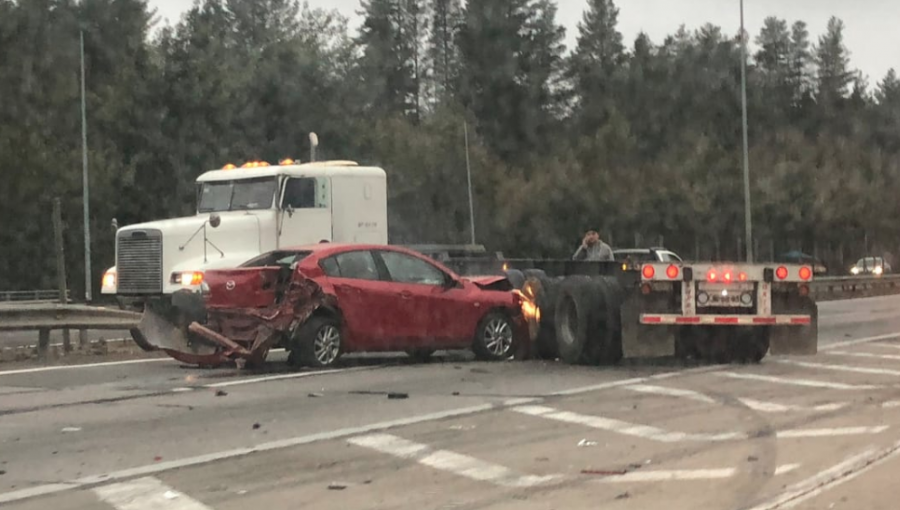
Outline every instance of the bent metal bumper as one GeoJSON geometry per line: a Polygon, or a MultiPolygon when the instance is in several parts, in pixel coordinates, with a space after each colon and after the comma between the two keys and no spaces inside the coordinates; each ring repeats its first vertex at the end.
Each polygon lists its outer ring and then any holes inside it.
{"type": "Polygon", "coordinates": [[[147,301],[139,328],[140,332],[147,343],[166,352],[169,356],[184,363],[213,367],[238,360],[256,367],[264,361],[269,351],[279,340],[288,338],[292,332],[326,302],[327,297],[313,280],[305,279],[294,280],[278,302],[267,308],[230,308],[223,306],[207,307],[202,294],[186,291],[178,291],[170,299],[156,299],[147,301]]]}

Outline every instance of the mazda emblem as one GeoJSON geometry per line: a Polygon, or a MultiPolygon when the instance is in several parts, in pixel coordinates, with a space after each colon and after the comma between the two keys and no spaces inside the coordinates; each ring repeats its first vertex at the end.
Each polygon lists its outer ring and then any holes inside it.
{"type": "Polygon", "coordinates": [[[226,289],[230,291],[234,289],[235,287],[235,282],[232,280],[226,282],[226,289]]]}

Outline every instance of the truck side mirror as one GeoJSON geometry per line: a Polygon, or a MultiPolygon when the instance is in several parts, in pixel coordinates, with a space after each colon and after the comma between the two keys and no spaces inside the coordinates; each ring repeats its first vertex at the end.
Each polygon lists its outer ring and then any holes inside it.
{"type": "Polygon", "coordinates": [[[290,204],[288,204],[285,209],[289,217],[292,217],[294,213],[294,209],[292,205],[290,204]]]}
{"type": "Polygon", "coordinates": [[[113,218],[111,222],[111,226],[114,231],[117,231],[119,227],[118,224],[117,219],[115,218],[113,218]]]}

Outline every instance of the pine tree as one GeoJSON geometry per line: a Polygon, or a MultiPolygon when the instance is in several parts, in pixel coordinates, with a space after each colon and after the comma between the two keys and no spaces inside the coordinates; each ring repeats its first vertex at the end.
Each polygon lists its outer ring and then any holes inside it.
{"type": "Polygon", "coordinates": [[[624,64],[626,56],[621,34],[618,30],[618,17],[619,11],[613,0],[591,0],[578,27],[579,32],[576,48],[571,58],[570,69],[580,116],[587,123],[586,129],[594,129],[603,124],[615,102],[615,85],[616,74],[624,64]]]}
{"type": "Polygon", "coordinates": [[[460,58],[456,39],[462,22],[462,10],[459,0],[433,0],[432,11],[431,33],[428,51],[428,58],[431,71],[431,78],[434,100],[439,103],[444,103],[456,92],[460,69],[460,58]]]}
{"type": "Polygon", "coordinates": [[[844,24],[840,19],[833,17],[829,20],[826,33],[820,37],[815,50],[815,59],[818,69],[818,93],[821,101],[829,104],[847,96],[850,88],[854,81],[855,73],[849,68],[849,52],[844,44],[844,38],[843,34],[844,24]]]}

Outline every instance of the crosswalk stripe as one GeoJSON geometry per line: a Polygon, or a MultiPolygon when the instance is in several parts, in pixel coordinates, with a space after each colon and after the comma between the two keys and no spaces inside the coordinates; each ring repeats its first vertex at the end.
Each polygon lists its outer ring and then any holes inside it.
{"type": "Polygon", "coordinates": [[[734,468],[723,468],[721,469],[672,470],[635,471],[619,475],[614,475],[601,478],[598,480],[605,483],[661,482],[666,481],[689,481],[731,478],[738,471],[734,468]]]}
{"type": "Polygon", "coordinates": [[[876,426],[868,427],[862,426],[860,427],[845,427],[812,429],[796,429],[779,431],[775,434],[779,439],[784,438],[801,438],[824,437],[851,435],[877,434],[883,432],[889,428],[888,426],[876,426]]]}
{"type": "Polygon", "coordinates": [[[553,408],[541,406],[522,406],[511,408],[511,410],[527,415],[540,417],[568,423],[583,425],[594,428],[661,442],[700,441],[724,441],[745,438],[747,434],[735,433],[709,434],[695,434],[679,432],[673,432],[651,426],[635,424],[615,419],[598,416],[587,415],[565,411],[560,411],[553,408]]]}
{"type": "Polygon", "coordinates": [[[865,358],[877,359],[890,360],[900,360],[900,355],[878,354],[864,352],[860,352],[840,351],[835,350],[831,351],[828,351],[827,354],[832,355],[852,357],[865,358]]]}
{"type": "MultiPolygon", "coordinates": [[[[825,412],[838,410],[849,404],[845,402],[832,403],[808,407],[804,406],[788,405],[761,401],[745,398],[738,398],[741,403],[752,410],[759,412],[774,413],[780,413],[794,411],[802,411],[825,412]]],[[[696,391],[650,385],[636,384],[623,387],[625,389],[642,393],[669,396],[711,404],[721,403],[712,397],[696,391]]]]}
{"type": "Polygon", "coordinates": [[[808,368],[865,374],[876,375],[883,375],[900,376],[900,371],[896,370],[860,367],[844,365],[807,362],[792,360],[773,360],[773,362],[808,368]]]}
{"type": "Polygon", "coordinates": [[[872,343],[871,345],[884,348],[893,349],[900,349],[900,344],[893,343],[889,343],[875,342],[877,343],[872,343]]]}
{"type": "Polygon", "coordinates": [[[211,510],[209,507],[167,486],[155,477],[143,477],[135,480],[98,487],[92,491],[104,502],[112,506],[117,510],[155,510],[159,509],[174,510],[211,510]]]}
{"type": "Polygon", "coordinates": [[[865,390],[878,389],[880,386],[872,385],[855,385],[815,380],[770,376],[751,374],[746,374],[731,372],[717,372],[713,375],[737,379],[763,381],[778,384],[823,388],[841,390],[865,390]]]}
{"type": "Polygon", "coordinates": [[[560,478],[560,475],[537,476],[519,474],[507,468],[465,455],[445,450],[432,450],[429,446],[411,441],[389,434],[372,434],[348,439],[349,443],[374,450],[401,458],[414,460],[421,464],[475,480],[489,482],[506,487],[531,487],[547,483],[560,478]]]}

